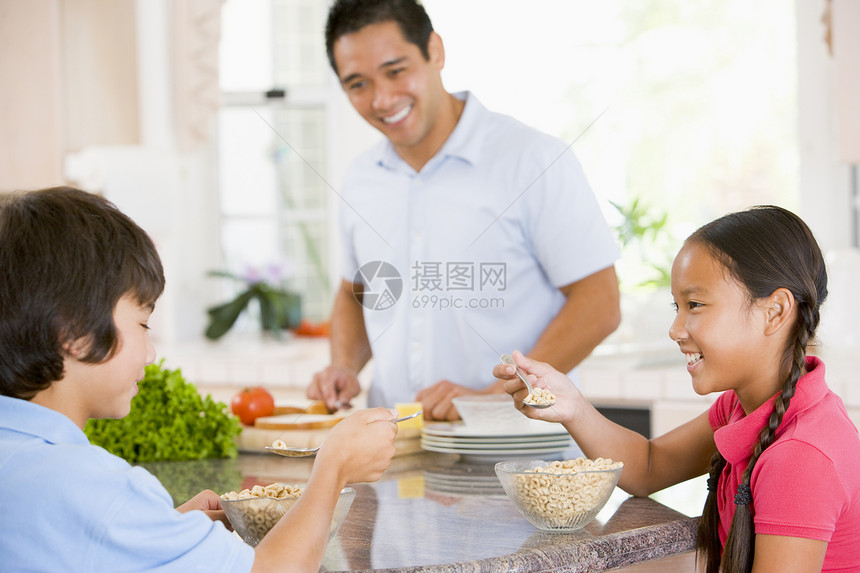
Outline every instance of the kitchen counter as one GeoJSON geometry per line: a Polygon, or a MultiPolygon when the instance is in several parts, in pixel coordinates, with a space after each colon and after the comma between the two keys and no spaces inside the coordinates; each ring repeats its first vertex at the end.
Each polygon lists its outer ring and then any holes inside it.
{"type": "MultiPolygon", "coordinates": [[[[305,390],[315,373],[329,364],[329,344],[327,339],[294,337],[279,341],[258,337],[228,336],[217,342],[203,341],[181,344],[158,344],[159,355],[165,357],[167,368],[182,368],[183,373],[203,394],[228,403],[233,394],[245,386],[263,385],[280,400],[303,398],[305,390]]],[[[718,394],[699,396],[693,389],[681,355],[668,337],[661,342],[645,348],[617,346],[610,348],[600,347],[578,368],[581,388],[588,399],[598,406],[639,408],[650,410],[651,436],[661,435],[706,411],[718,394]]],[[[854,351],[824,348],[817,351],[826,363],[828,386],[841,397],[853,422],[860,427],[860,388],[856,374],[860,368],[860,354],[854,351]]],[[[361,372],[359,379],[365,389],[369,383],[373,362],[361,372]]]]}
{"type": "MultiPolygon", "coordinates": [[[[650,498],[632,498],[618,488],[598,518],[582,530],[565,534],[540,532],[521,516],[495,480],[492,463],[464,460],[459,455],[424,452],[396,458],[378,483],[356,485],[357,496],[338,534],[329,542],[323,562],[323,571],[420,571],[424,572],[543,571],[692,571],[697,518],[677,511],[650,498]]],[[[219,492],[275,482],[300,483],[306,481],[313,459],[290,459],[262,454],[240,454],[239,459],[147,464],[148,468],[159,477],[179,504],[206,487],[219,492]]]]}

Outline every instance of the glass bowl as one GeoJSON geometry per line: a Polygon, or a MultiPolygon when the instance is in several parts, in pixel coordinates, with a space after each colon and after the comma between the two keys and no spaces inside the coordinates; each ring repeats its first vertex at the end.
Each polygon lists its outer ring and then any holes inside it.
{"type": "Polygon", "coordinates": [[[580,470],[573,473],[556,473],[534,472],[535,469],[566,462],[551,462],[540,460],[504,461],[495,464],[495,471],[507,495],[524,517],[539,530],[551,532],[568,532],[583,528],[594,519],[611,497],[623,469],[620,464],[612,469],[580,470]]]}
{"type": "MultiPolygon", "coordinates": [[[[220,499],[221,506],[234,529],[245,542],[253,547],[257,545],[268,532],[289,510],[300,496],[279,498],[269,497],[248,497],[232,500],[220,499]]],[[[356,495],[356,490],[350,487],[346,487],[341,490],[332,518],[329,535],[329,540],[335,535],[346,516],[356,495]]]]}

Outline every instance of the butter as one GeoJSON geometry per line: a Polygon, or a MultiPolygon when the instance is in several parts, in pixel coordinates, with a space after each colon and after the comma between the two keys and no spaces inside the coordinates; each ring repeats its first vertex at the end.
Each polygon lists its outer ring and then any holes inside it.
{"type": "Polygon", "coordinates": [[[415,475],[397,479],[398,489],[398,498],[403,499],[419,499],[424,497],[425,491],[424,492],[425,487],[423,474],[415,475]]]}
{"type": "MultiPolygon", "coordinates": [[[[396,403],[395,408],[398,412],[400,417],[407,416],[416,412],[422,409],[422,404],[419,402],[414,402],[410,403],[396,403]]],[[[401,422],[398,424],[402,429],[411,428],[421,429],[423,426],[423,414],[412,419],[401,422]]]]}

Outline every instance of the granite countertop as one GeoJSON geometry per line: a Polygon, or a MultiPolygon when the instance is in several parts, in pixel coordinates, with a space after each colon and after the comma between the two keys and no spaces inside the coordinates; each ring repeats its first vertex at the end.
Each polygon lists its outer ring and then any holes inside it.
{"type": "MultiPolygon", "coordinates": [[[[582,530],[571,533],[544,533],[535,528],[519,514],[496,481],[492,463],[475,463],[455,455],[426,452],[396,458],[379,483],[354,485],[358,493],[340,531],[329,543],[323,562],[322,571],[409,571],[458,573],[486,571],[600,571],[691,552],[695,544],[697,518],[686,515],[650,498],[632,498],[618,488],[597,518],[582,530]]],[[[313,459],[291,459],[261,454],[241,454],[238,459],[150,464],[146,466],[161,479],[178,504],[207,487],[219,492],[275,482],[302,483],[308,477],[313,459]]]]}

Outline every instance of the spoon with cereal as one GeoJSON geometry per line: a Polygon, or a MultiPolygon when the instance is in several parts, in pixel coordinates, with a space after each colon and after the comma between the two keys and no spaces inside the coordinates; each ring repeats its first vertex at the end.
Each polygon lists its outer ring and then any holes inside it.
{"type": "Polygon", "coordinates": [[[536,408],[541,409],[547,408],[551,406],[555,403],[555,396],[547,390],[542,388],[536,388],[531,385],[527,378],[516,364],[513,358],[510,354],[504,354],[500,357],[502,364],[511,365],[516,368],[516,374],[525,385],[529,393],[523,401],[526,405],[536,408]]]}
{"type": "MultiPolygon", "coordinates": [[[[289,447],[283,440],[276,439],[271,446],[266,446],[265,449],[275,454],[287,457],[306,457],[314,455],[320,448],[321,446],[310,448],[289,447]]],[[[424,410],[419,410],[411,414],[396,419],[391,422],[397,423],[414,418],[422,414],[424,410]]]]}

